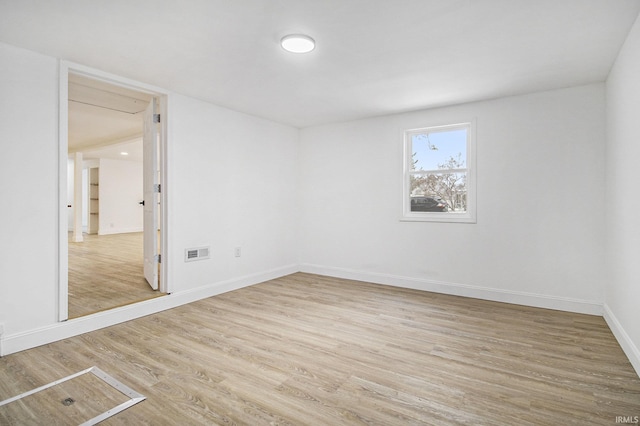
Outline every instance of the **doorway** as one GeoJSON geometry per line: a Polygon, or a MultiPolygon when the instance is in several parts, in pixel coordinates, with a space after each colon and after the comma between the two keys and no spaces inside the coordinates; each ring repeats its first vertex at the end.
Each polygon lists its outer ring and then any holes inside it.
{"type": "Polygon", "coordinates": [[[161,190],[164,173],[166,125],[161,120],[166,104],[166,95],[142,85],[81,67],[70,65],[61,70],[61,112],[60,151],[65,153],[66,168],[60,177],[66,177],[65,194],[60,198],[66,201],[65,226],[60,233],[60,320],[72,319],[161,296],[168,292],[160,255],[166,245],[164,238],[164,197],[161,190]]]}

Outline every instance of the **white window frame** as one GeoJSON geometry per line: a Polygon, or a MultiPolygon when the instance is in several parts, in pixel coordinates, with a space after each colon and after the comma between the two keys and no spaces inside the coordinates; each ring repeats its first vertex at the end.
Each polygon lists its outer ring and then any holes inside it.
{"type": "Polygon", "coordinates": [[[476,124],[474,120],[452,124],[432,126],[407,130],[404,132],[403,169],[402,214],[401,221],[424,222],[476,223],[476,151],[477,147],[476,138],[476,124]],[[467,212],[411,212],[410,198],[411,188],[410,179],[412,175],[430,172],[442,172],[440,171],[412,171],[413,158],[412,135],[456,130],[465,128],[467,133],[465,169],[467,176],[467,212]]]}

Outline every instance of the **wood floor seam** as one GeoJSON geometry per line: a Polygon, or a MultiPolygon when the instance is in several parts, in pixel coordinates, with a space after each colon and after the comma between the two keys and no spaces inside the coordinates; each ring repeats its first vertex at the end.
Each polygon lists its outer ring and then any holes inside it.
{"type": "MultiPolygon", "coordinates": [[[[108,420],[107,424],[357,425],[361,424],[400,425],[557,425],[562,424],[615,425],[617,416],[640,415],[640,380],[604,320],[600,317],[430,293],[303,273],[297,273],[148,316],[0,358],[0,398],[50,381],[54,376],[97,364],[145,395],[148,399],[108,420]]],[[[10,417],[0,409],[0,424],[18,424],[10,417]]]]}

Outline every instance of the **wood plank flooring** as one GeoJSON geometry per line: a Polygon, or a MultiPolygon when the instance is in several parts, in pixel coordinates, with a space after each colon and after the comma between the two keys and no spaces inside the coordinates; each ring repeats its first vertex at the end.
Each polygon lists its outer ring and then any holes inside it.
{"type": "MultiPolygon", "coordinates": [[[[270,425],[393,425],[416,424],[441,425],[615,425],[617,416],[640,416],[640,380],[602,318],[417,291],[298,273],[111,327],[0,358],[0,401],[94,365],[148,398],[103,424],[196,425],[207,424],[270,425]]],[[[9,421],[0,406],[0,424],[38,424],[26,411],[19,423],[9,421]]],[[[50,404],[61,411],[66,408],[54,400],[50,404]]]]}
{"type": "Polygon", "coordinates": [[[163,293],[152,290],[144,278],[143,265],[143,233],[132,233],[105,235],[83,234],[84,241],[80,243],[69,241],[69,272],[68,277],[69,287],[68,310],[69,318],[75,318],[116,307],[138,302],[163,295],[163,293]]]}
{"type": "Polygon", "coordinates": [[[0,424],[42,424],[45,418],[47,424],[79,425],[86,421],[102,414],[129,400],[125,395],[92,374],[85,374],[30,395],[25,396],[16,401],[1,407],[0,412],[4,413],[0,418],[0,424]],[[62,402],[71,396],[75,396],[72,402],[66,405],[62,402]],[[82,397],[76,399],[78,395],[82,397]]]}

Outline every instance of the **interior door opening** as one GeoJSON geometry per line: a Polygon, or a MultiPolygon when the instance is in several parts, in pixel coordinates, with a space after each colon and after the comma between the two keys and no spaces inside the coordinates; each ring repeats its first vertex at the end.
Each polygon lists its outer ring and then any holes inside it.
{"type": "MultiPolygon", "coordinates": [[[[68,71],[66,99],[67,124],[66,151],[67,155],[66,192],[67,228],[61,233],[61,246],[66,246],[66,265],[61,264],[60,289],[60,320],[74,318],[162,296],[168,291],[160,263],[164,231],[161,221],[164,197],[161,192],[164,160],[163,127],[161,121],[164,95],[129,85],[123,85],[81,72],[68,71]]],[[[61,134],[61,145],[65,142],[61,134]]]]}

